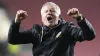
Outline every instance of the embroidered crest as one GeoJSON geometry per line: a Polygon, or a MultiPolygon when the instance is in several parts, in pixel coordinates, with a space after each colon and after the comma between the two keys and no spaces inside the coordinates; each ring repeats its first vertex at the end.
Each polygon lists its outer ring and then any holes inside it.
{"type": "Polygon", "coordinates": [[[56,38],[61,37],[61,30],[56,36],[56,38]]]}

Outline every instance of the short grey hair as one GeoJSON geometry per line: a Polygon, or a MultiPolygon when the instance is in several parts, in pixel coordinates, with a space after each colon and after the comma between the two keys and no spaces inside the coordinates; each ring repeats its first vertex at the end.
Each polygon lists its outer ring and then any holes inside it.
{"type": "Polygon", "coordinates": [[[50,4],[48,5],[53,5],[57,11],[58,14],[62,14],[61,13],[60,7],[56,4],[52,2],[47,2],[44,4],[43,5],[41,9],[41,14],[42,12],[42,10],[44,6],[50,4]]]}

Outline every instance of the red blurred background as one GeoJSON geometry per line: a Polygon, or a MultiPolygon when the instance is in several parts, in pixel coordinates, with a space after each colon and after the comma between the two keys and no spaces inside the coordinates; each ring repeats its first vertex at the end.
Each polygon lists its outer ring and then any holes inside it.
{"type": "Polygon", "coordinates": [[[67,10],[71,8],[78,8],[80,12],[81,13],[82,13],[84,17],[85,17],[90,21],[94,28],[96,32],[96,38],[94,40],[90,41],[86,41],[79,43],[81,42],[77,42],[76,46],[75,47],[75,56],[99,56],[100,54],[100,40],[99,42],[100,38],[100,34],[99,36],[100,30],[99,31],[100,27],[100,24],[99,26],[100,22],[100,14],[99,16],[100,12],[100,0],[3,0],[3,1],[7,6],[9,10],[10,14],[14,15],[12,16],[15,17],[16,11],[19,10],[23,10],[27,11],[29,16],[28,17],[27,19],[22,22],[21,26],[22,26],[26,29],[27,29],[31,28],[33,24],[42,24],[41,20],[41,16],[40,12],[42,5],[46,2],[51,1],[55,3],[60,7],[62,12],[62,16],[64,17],[66,21],[71,21],[75,22],[76,21],[67,15],[67,10]]]}

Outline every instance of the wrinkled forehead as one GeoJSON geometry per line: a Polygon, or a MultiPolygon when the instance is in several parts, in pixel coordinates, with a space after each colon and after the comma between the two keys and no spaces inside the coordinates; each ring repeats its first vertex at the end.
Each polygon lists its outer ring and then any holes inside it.
{"type": "Polygon", "coordinates": [[[58,14],[62,14],[61,13],[59,6],[52,2],[48,2],[44,4],[41,9],[41,14],[44,10],[48,9],[52,9],[55,10],[58,14]]]}

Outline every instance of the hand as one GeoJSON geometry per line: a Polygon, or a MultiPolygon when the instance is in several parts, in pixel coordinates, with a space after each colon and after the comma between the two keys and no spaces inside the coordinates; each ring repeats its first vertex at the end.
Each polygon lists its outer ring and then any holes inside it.
{"type": "Polygon", "coordinates": [[[73,9],[69,9],[67,13],[68,15],[74,18],[76,18],[80,16],[83,16],[78,12],[80,11],[76,8],[71,8],[73,9]]]}
{"type": "Polygon", "coordinates": [[[27,12],[22,10],[18,10],[16,14],[15,20],[15,24],[17,22],[20,22],[28,16],[27,12]]]}

